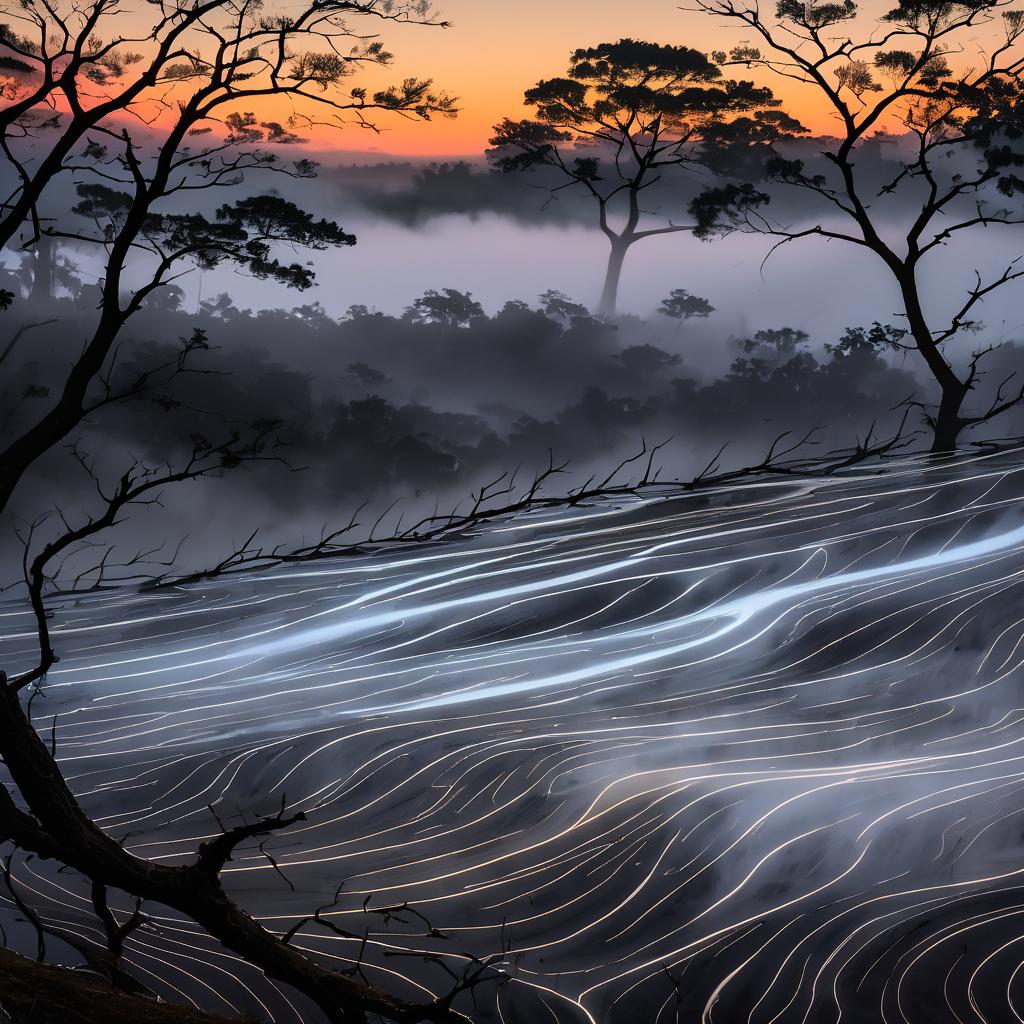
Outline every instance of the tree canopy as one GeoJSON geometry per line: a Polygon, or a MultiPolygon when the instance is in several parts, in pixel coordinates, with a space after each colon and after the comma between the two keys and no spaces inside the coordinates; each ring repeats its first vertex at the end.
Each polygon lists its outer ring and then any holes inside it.
{"type": "Polygon", "coordinates": [[[748,142],[776,140],[781,132],[802,131],[797,121],[780,110],[770,88],[724,78],[720,69],[701,52],[687,47],[625,39],[577,50],[572,54],[567,76],[542,80],[525,92],[525,102],[537,109],[534,118],[515,122],[507,119],[496,127],[492,143],[498,150],[496,164],[504,169],[520,169],[546,163],[569,169],[583,182],[601,181],[601,147],[609,147],[607,155],[616,161],[616,174],[698,160],[699,153],[694,147],[706,140],[720,144],[728,136],[724,124],[744,114],[741,126],[748,142]],[[596,143],[598,151],[563,157],[558,147],[565,142],[578,147],[596,143]]]}
{"type": "MultiPolygon", "coordinates": [[[[973,229],[1024,224],[1024,211],[1010,202],[1024,186],[1019,170],[1024,164],[1021,73],[1024,69],[1024,12],[1008,0],[901,0],[871,24],[855,0],[809,3],[779,0],[772,17],[747,0],[699,0],[699,7],[714,16],[730,19],[756,38],[714,55],[717,62],[766,72],[804,84],[839,121],[838,136],[821,140],[816,165],[792,154],[778,153],[767,163],[767,179],[809,194],[801,224],[783,225],[763,214],[757,203],[747,204],[738,215],[749,228],[779,238],[778,245],[809,237],[849,243],[873,253],[892,276],[902,298],[909,337],[940,392],[938,402],[911,399],[933,431],[935,451],[952,451],[963,429],[988,422],[1024,398],[1024,388],[1008,390],[1009,377],[1000,384],[986,409],[966,411],[965,402],[981,381],[979,362],[991,347],[979,348],[963,361],[946,345],[977,326],[978,305],[992,292],[1024,276],[1017,259],[995,272],[979,263],[964,282],[962,300],[952,314],[931,310],[920,288],[928,257],[973,229]],[[886,130],[898,132],[889,156],[896,169],[885,181],[874,181],[857,154],[886,130]]],[[[735,197],[720,189],[700,196],[692,209],[706,235],[737,221],[735,197]]]]}
{"type": "Polygon", "coordinates": [[[692,230],[692,224],[676,224],[671,217],[652,218],[641,208],[641,195],[656,185],[667,168],[689,165],[712,166],[728,173],[750,153],[781,138],[804,130],[797,120],[782,112],[770,89],[746,80],[729,80],[705,54],[688,47],[624,39],[577,50],[571,55],[567,76],[542,80],[525,92],[525,102],[536,109],[533,118],[517,121],[505,119],[494,128],[492,159],[497,168],[506,172],[551,168],[557,175],[552,193],[574,188],[588,193],[597,206],[600,227],[610,242],[611,252],[601,307],[603,314],[613,313],[624,256],[631,244],[650,236],[692,230]]]}

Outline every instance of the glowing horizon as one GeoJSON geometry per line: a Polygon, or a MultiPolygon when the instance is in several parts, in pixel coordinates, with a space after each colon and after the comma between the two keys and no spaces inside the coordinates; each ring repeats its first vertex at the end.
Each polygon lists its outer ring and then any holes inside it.
{"type": "MultiPolygon", "coordinates": [[[[388,68],[364,66],[350,82],[372,92],[408,78],[431,79],[435,90],[456,97],[458,116],[429,120],[372,110],[363,124],[355,114],[340,127],[327,123],[339,114],[314,102],[284,95],[262,97],[255,109],[243,100],[229,108],[241,113],[252,108],[256,119],[288,122],[291,115],[298,115],[291,129],[306,141],[304,148],[321,160],[341,155],[433,159],[480,159],[486,150],[495,125],[505,117],[520,118],[532,113],[523,103],[523,93],[539,79],[565,74],[573,50],[627,37],[696,49],[708,54],[743,44],[758,45],[754,33],[741,31],[736,24],[677,6],[672,0],[636,0],[627,12],[617,0],[564,0],[556,7],[544,0],[521,0],[513,9],[476,0],[437,0],[437,13],[449,26],[390,23],[380,29],[380,39],[395,59],[388,68]]],[[[812,135],[831,135],[841,128],[837,114],[830,109],[817,88],[759,69],[725,68],[730,77],[748,79],[770,87],[786,112],[800,120],[812,135]]],[[[868,34],[888,5],[879,0],[866,0],[858,19],[868,34]]],[[[163,122],[162,99],[156,98],[143,120],[156,127],[163,122]]],[[[882,131],[898,130],[899,122],[891,117],[876,126],[882,131]]],[[[984,50],[984,33],[981,29],[977,43],[984,50]]]]}
{"type": "MultiPolygon", "coordinates": [[[[523,91],[541,78],[563,75],[573,49],[626,37],[693,47],[707,53],[745,42],[757,44],[734,26],[680,7],[671,0],[634,0],[628,10],[616,0],[565,0],[556,6],[544,0],[522,0],[513,7],[485,5],[479,0],[438,0],[439,13],[452,23],[447,29],[416,26],[390,27],[384,39],[397,58],[391,68],[374,74],[371,81],[393,81],[408,76],[431,78],[439,88],[459,98],[457,119],[439,119],[426,123],[383,115],[377,119],[379,134],[354,126],[344,130],[328,128],[306,132],[314,149],[325,151],[353,151],[415,157],[478,157],[486,149],[492,126],[503,118],[526,116],[529,112],[522,102],[523,91]]],[[[813,134],[831,134],[837,116],[822,106],[820,95],[813,88],[766,74],[733,69],[735,77],[750,77],[771,87],[787,111],[801,120],[813,134]]]]}
{"type": "MultiPolygon", "coordinates": [[[[432,78],[438,87],[458,97],[460,112],[455,120],[440,119],[425,123],[384,116],[378,118],[379,135],[353,126],[347,130],[325,129],[307,134],[317,149],[431,157],[480,155],[487,146],[492,126],[506,116],[517,117],[529,113],[522,103],[523,91],[539,79],[563,74],[573,49],[627,36],[686,46],[709,52],[741,41],[734,28],[717,26],[708,16],[682,10],[670,0],[634,0],[628,10],[618,1],[598,0],[552,3],[541,0],[521,0],[514,8],[485,5],[479,0],[438,0],[439,13],[453,24],[447,29],[404,26],[387,32],[385,39],[396,58],[393,66],[378,75],[381,80],[395,80],[409,75],[432,78]]],[[[832,119],[823,113],[816,115],[807,102],[801,116],[797,99],[801,86],[786,90],[771,82],[777,94],[815,132],[827,132],[832,119]]]]}

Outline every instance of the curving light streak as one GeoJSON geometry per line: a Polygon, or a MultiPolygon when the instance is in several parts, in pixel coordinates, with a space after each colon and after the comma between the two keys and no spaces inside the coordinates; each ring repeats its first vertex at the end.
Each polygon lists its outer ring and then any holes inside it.
{"type": "MultiPolygon", "coordinates": [[[[89,812],[138,854],[175,863],[217,830],[207,804],[224,817],[277,807],[282,796],[310,814],[271,847],[294,892],[256,848],[241,853],[226,876],[244,903],[281,932],[344,890],[330,913],[348,932],[368,933],[363,968],[375,980],[411,995],[443,990],[448,976],[412,953],[440,955],[456,973],[469,955],[497,956],[508,985],[481,988],[476,1020],[506,1021],[809,1024],[821,1022],[1019,1022],[1024,1004],[1024,694],[1024,454],[1010,453],[948,463],[906,461],[882,476],[751,484],[698,500],[689,494],[522,517],[446,547],[268,572],[156,594],[105,593],[67,602],[54,617],[62,658],[33,714],[56,733],[62,765],[89,812]],[[417,917],[392,922],[363,910],[410,900],[450,939],[431,937],[417,917]]],[[[314,1015],[184,921],[154,909],[160,929],[132,934],[127,960],[162,996],[292,1024],[318,1024],[314,1015]]],[[[18,881],[51,921],[80,937],[96,933],[81,881],[33,861],[18,864],[18,881]]],[[[294,940],[344,969],[358,961],[360,942],[310,927],[294,940]]],[[[6,665],[31,658],[30,619],[17,604],[1,605],[6,665]]],[[[10,907],[3,923],[16,942],[23,936],[10,907]]]]}

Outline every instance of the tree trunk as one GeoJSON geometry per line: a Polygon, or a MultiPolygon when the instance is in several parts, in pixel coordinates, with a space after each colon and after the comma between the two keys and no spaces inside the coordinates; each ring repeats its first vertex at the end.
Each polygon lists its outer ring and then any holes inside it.
{"type": "Polygon", "coordinates": [[[88,389],[106,360],[126,319],[118,309],[113,315],[104,311],[91,339],[67,375],[63,389],[56,402],[35,423],[0,452],[0,515],[6,510],[15,491],[24,475],[34,463],[59,444],[82,421],[88,389]]]}
{"type": "Polygon", "coordinates": [[[220,885],[219,872],[211,875],[199,862],[181,866],[158,865],[134,856],[103,831],[80,807],[53,757],[23,711],[19,696],[0,674],[0,757],[25,803],[28,814],[17,808],[6,789],[0,784],[0,842],[11,840],[22,849],[63,862],[92,881],[187,914],[233,953],[264,972],[270,979],[291,985],[317,1004],[331,1024],[364,1024],[367,1012],[400,1022],[422,1021],[449,1022],[457,1018],[445,1005],[423,1006],[412,1004],[321,965],[297,947],[282,942],[232,901],[220,885]]]}
{"type": "Polygon", "coordinates": [[[83,970],[75,970],[38,963],[7,950],[0,949],[0,1021],[12,1024],[142,1024],[258,1024],[251,1018],[230,1020],[147,998],[129,995],[112,988],[101,979],[83,970]]]}
{"type": "Polygon", "coordinates": [[[936,454],[954,452],[957,448],[958,437],[965,424],[960,415],[960,410],[969,390],[952,368],[936,343],[923,311],[914,268],[910,267],[896,274],[900,287],[911,335],[918,350],[941,391],[940,403],[936,415],[930,420],[933,433],[932,452],[936,454]]]}
{"type": "Polygon", "coordinates": [[[942,454],[956,452],[958,445],[958,437],[965,424],[959,413],[966,394],[966,389],[959,385],[943,391],[937,414],[932,425],[933,433],[933,443],[930,451],[935,454],[942,454]]]}
{"type": "Polygon", "coordinates": [[[599,315],[605,317],[614,317],[617,309],[617,299],[625,257],[633,239],[628,236],[621,236],[611,243],[611,250],[609,255],[605,280],[598,311],[599,315]]]}
{"type": "Polygon", "coordinates": [[[54,294],[56,259],[56,246],[52,238],[44,234],[39,237],[33,249],[33,282],[28,301],[46,303],[53,299],[54,294]]]}

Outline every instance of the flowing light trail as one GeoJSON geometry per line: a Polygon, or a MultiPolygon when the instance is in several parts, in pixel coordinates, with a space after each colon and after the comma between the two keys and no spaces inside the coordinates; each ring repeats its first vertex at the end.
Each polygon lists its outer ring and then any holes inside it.
{"type": "MultiPolygon", "coordinates": [[[[280,932],[343,892],[328,913],[348,932],[368,934],[363,971],[405,995],[444,990],[448,976],[416,954],[439,954],[457,973],[469,954],[501,960],[477,995],[479,1021],[751,1024],[1021,1022],[1024,1002],[1024,452],[945,462],[907,461],[880,475],[756,483],[706,495],[671,495],[517,518],[455,543],[209,582],[165,593],[104,592],[57,607],[53,628],[63,657],[32,709],[42,730],[55,724],[60,762],[90,814],[141,855],[173,863],[217,830],[208,803],[225,819],[288,804],[309,816],[267,846],[295,891],[256,848],[241,852],[226,877],[242,902],[280,932]],[[434,937],[417,917],[396,921],[364,911],[409,900],[448,938],[434,937]]],[[[161,994],[223,1012],[230,1007],[286,1024],[318,1024],[317,1015],[215,945],[189,922],[153,910],[160,927],[130,936],[128,960],[161,994]]],[[[97,932],[81,882],[35,861],[19,863],[16,876],[46,916],[82,936],[97,932]]],[[[14,601],[1,605],[6,665],[32,656],[31,617],[14,601]]],[[[361,942],[307,927],[294,940],[342,969],[358,960],[361,942]]],[[[16,942],[23,934],[9,905],[2,921],[16,942]]]]}

